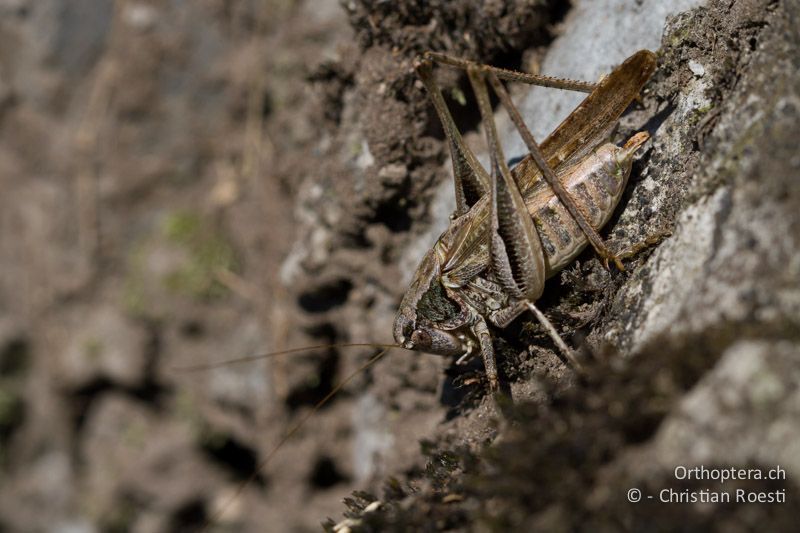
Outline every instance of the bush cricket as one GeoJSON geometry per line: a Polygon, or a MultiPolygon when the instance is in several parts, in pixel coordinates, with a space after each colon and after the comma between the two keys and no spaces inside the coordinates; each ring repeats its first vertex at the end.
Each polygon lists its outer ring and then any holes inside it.
{"type": "MultiPolygon", "coordinates": [[[[334,347],[365,346],[384,348],[338,385],[282,437],[261,462],[259,472],[290,437],[346,383],[394,347],[466,359],[480,352],[491,391],[498,390],[499,383],[489,324],[504,328],[525,311],[533,312],[573,368],[581,368],[570,349],[534,302],[542,295],[545,281],[569,264],[590,242],[607,268],[609,260],[623,271],[622,259],[639,251],[638,245],[620,254],[613,254],[596,232],[608,222],[623,194],[631,169],[634,154],[650,136],[645,131],[633,135],[622,147],[606,142],[620,117],[656,69],[655,54],[645,49],[634,54],[596,84],[509,71],[429,52],[414,62],[415,70],[425,86],[444,129],[451,155],[457,204],[449,225],[422,261],[396,315],[393,334],[397,345],[339,344],[334,347]],[[583,101],[541,144],[536,142],[499,79],[590,93],[583,101]],[[463,141],[433,76],[433,63],[466,70],[479,107],[490,156],[490,168],[487,172],[463,141]],[[487,85],[492,87],[530,152],[510,170],[497,136],[487,85]]],[[[276,355],[322,348],[318,346],[267,354],[276,355]]],[[[252,360],[263,356],[254,356],[227,363],[252,360]]]]}
{"type": "Polygon", "coordinates": [[[636,97],[655,69],[656,62],[654,53],[642,49],[595,85],[510,72],[429,52],[414,65],[428,91],[444,129],[451,152],[457,205],[449,226],[424,258],[402,302],[394,323],[394,338],[403,348],[465,359],[480,349],[491,390],[499,388],[496,365],[488,323],[504,328],[527,309],[533,312],[573,367],[579,366],[569,349],[545,316],[533,304],[542,294],[545,280],[569,264],[589,242],[607,266],[610,259],[622,271],[621,258],[610,251],[596,232],[609,220],[625,188],[635,152],[650,137],[645,131],[632,136],[623,147],[605,142],[621,114],[636,97]],[[582,91],[592,88],[590,94],[539,146],[498,78],[502,78],[582,91]],[[466,70],[478,103],[491,158],[491,170],[487,172],[463,141],[431,72],[434,61],[466,70]],[[530,152],[512,171],[508,167],[498,139],[486,82],[492,86],[530,152]]]}

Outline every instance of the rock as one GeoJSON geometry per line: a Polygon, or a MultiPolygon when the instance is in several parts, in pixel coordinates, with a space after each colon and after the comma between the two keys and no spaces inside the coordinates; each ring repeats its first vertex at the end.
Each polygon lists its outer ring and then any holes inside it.
{"type": "MultiPolygon", "coordinates": [[[[595,81],[640,49],[658,50],[666,21],[677,14],[705,4],[706,0],[646,0],[632,4],[624,0],[582,1],[575,4],[564,22],[564,32],[549,46],[540,70],[543,74],[579,80],[595,81]]],[[[564,117],[585,97],[580,93],[535,87],[529,91],[518,105],[536,138],[542,139],[551,132],[564,117]]],[[[526,153],[525,147],[511,124],[506,124],[503,138],[507,156],[511,158],[526,153]]]]}
{"type": "Polygon", "coordinates": [[[703,65],[691,59],[688,63],[690,70],[698,77],[702,77],[705,73],[705,69],[703,65]]]}
{"type": "Polygon", "coordinates": [[[800,410],[800,369],[797,364],[800,353],[796,341],[742,340],[736,342],[725,351],[716,365],[679,403],[665,420],[646,451],[653,464],[671,472],[676,466],[715,465],[759,465],[773,468],[779,466],[786,471],[785,480],[797,479],[800,474],[800,428],[797,424],[797,414],[800,410]]]}

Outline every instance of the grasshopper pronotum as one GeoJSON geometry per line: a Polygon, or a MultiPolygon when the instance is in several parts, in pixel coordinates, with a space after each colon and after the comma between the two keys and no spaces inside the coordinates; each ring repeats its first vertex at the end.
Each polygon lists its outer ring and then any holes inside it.
{"type": "MultiPolygon", "coordinates": [[[[398,345],[340,344],[335,347],[372,346],[384,349],[343,380],[280,439],[258,466],[261,470],[277,451],[311,416],[357,374],[380,359],[389,348],[396,347],[449,356],[460,356],[461,361],[480,349],[491,390],[498,389],[497,371],[488,322],[504,328],[526,310],[532,311],[573,366],[578,366],[571,352],[545,316],[533,304],[542,293],[545,280],[569,264],[589,242],[607,265],[610,259],[622,270],[621,258],[634,252],[616,255],[607,248],[597,232],[611,216],[625,189],[635,152],[650,136],[643,131],[633,136],[621,148],[606,142],[620,115],[637,96],[656,68],[655,54],[642,49],[596,84],[507,71],[430,52],[415,62],[415,69],[428,91],[444,129],[451,151],[457,205],[449,226],[422,261],[400,305],[394,324],[394,338],[398,345]],[[501,83],[499,78],[590,93],[585,99],[542,144],[537,144],[501,83]],[[432,74],[433,61],[466,70],[476,96],[489,147],[491,168],[488,173],[462,140],[432,74]],[[513,169],[509,169],[499,143],[489,101],[487,82],[492,86],[530,151],[513,169]]],[[[310,350],[319,346],[284,351],[273,355],[310,350]]],[[[264,356],[239,359],[243,362],[264,356]]]]}

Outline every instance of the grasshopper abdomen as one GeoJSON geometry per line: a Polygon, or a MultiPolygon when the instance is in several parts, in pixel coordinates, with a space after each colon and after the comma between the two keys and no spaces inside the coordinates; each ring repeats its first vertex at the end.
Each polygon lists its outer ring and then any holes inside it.
{"type": "MultiPolygon", "coordinates": [[[[623,148],[608,143],[589,154],[585,159],[563,172],[559,177],[569,194],[573,196],[588,221],[595,230],[599,230],[608,222],[621,198],[629,177],[635,152],[649,136],[645,132],[635,135],[623,148]]],[[[546,277],[550,278],[570,263],[586,246],[589,242],[585,234],[553,191],[545,183],[544,187],[532,187],[533,193],[524,198],[526,205],[541,240],[545,257],[546,277]]],[[[545,181],[540,175],[538,180],[545,181]]]]}

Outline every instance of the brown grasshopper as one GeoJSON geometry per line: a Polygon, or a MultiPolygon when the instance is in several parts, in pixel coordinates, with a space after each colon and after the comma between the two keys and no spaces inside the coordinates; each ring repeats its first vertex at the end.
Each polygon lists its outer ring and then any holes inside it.
{"type": "Polygon", "coordinates": [[[444,129],[451,152],[457,206],[449,226],[422,261],[402,301],[394,323],[394,340],[406,349],[448,356],[461,355],[460,362],[480,349],[491,390],[498,389],[497,369],[488,323],[504,328],[526,310],[532,311],[571,363],[578,366],[571,352],[545,316],[533,305],[543,292],[545,280],[569,264],[590,242],[607,267],[610,259],[622,271],[621,257],[608,250],[597,232],[609,220],[625,188],[635,152],[650,137],[645,131],[632,136],[622,148],[606,142],[619,117],[636,97],[655,69],[656,59],[652,51],[638,51],[596,85],[508,71],[428,52],[414,67],[426,87],[444,129]],[[588,92],[589,96],[539,145],[534,139],[501,82],[498,78],[588,92]],[[461,138],[432,74],[433,61],[466,70],[478,103],[491,158],[491,170],[487,172],[461,138]],[[518,165],[509,170],[498,139],[489,99],[487,80],[496,93],[530,152],[518,165]]]}

